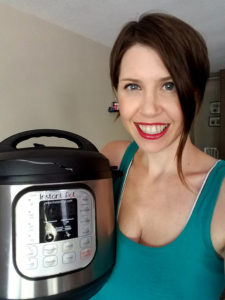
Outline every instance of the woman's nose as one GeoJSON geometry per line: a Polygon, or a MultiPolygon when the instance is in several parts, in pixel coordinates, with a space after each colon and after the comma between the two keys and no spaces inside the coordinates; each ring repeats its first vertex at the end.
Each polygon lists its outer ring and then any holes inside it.
{"type": "Polygon", "coordinates": [[[159,113],[160,111],[160,106],[159,102],[155,93],[150,93],[143,95],[143,96],[141,105],[140,110],[142,113],[142,114],[149,115],[155,115],[159,113]]]}

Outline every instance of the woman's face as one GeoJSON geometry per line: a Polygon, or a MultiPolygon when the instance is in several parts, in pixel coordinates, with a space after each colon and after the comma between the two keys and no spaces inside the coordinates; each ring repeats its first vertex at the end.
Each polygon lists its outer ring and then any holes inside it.
{"type": "Polygon", "coordinates": [[[149,152],[159,152],[170,147],[177,149],[183,127],[183,116],[177,92],[172,79],[162,60],[158,54],[154,49],[144,45],[136,44],[127,50],[123,57],[121,62],[118,86],[117,91],[121,118],[125,127],[142,150],[149,152]]]}

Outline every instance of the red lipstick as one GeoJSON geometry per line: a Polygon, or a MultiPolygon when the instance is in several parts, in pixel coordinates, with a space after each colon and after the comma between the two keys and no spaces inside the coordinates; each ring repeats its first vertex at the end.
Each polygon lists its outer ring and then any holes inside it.
{"type": "Polygon", "coordinates": [[[152,140],[156,140],[159,139],[165,135],[168,130],[169,126],[169,124],[165,123],[134,123],[140,136],[146,139],[152,140]]]}

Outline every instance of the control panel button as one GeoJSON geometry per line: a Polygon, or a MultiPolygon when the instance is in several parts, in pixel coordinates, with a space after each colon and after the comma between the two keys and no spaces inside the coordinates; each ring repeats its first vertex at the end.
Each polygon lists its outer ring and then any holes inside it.
{"type": "Polygon", "coordinates": [[[86,213],[91,211],[91,207],[88,205],[82,205],[80,209],[81,214],[83,212],[84,213],[85,212],[86,213]]]}
{"type": "Polygon", "coordinates": [[[82,249],[86,249],[91,247],[91,237],[85,237],[81,239],[80,240],[80,248],[82,249]]]}
{"type": "Polygon", "coordinates": [[[81,222],[84,223],[89,223],[91,220],[90,216],[86,215],[82,215],[84,216],[81,216],[81,222]]]}
{"type": "Polygon", "coordinates": [[[88,196],[84,195],[81,200],[81,205],[89,205],[90,206],[91,205],[90,198],[88,196]]]}
{"type": "Polygon", "coordinates": [[[74,242],[72,241],[68,241],[64,243],[63,244],[63,252],[72,252],[74,249],[74,242]]]}
{"type": "Polygon", "coordinates": [[[80,252],[80,256],[81,260],[85,260],[90,258],[88,257],[90,257],[92,253],[92,249],[91,248],[89,249],[81,250],[80,252]]]}
{"type": "Polygon", "coordinates": [[[81,233],[82,237],[83,235],[87,235],[91,234],[91,227],[89,226],[83,225],[85,226],[81,226],[81,233]]]}
{"type": "Polygon", "coordinates": [[[44,267],[53,267],[57,265],[57,257],[55,256],[46,256],[43,261],[44,267]]]}
{"type": "Polygon", "coordinates": [[[73,252],[69,253],[67,253],[63,255],[63,263],[66,264],[72,263],[75,262],[75,253],[73,252]]]}
{"type": "Polygon", "coordinates": [[[57,251],[57,246],[54,244],[47,244],[49,245],[44,245],[43,250],[44,253],[42,253],[46,256],[51,255],[56,255],[57,251]]]}

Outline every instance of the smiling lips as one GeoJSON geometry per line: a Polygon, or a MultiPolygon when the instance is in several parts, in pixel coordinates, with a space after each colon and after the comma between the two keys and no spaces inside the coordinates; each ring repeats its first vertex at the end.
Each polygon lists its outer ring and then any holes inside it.
{"type": "Polygon", "coordinates": [[[167,123],[151,123],[153,124],[145,123],[134,123],[139,133],[143,138],[153,140],[158,139],[165,135],[169,127],[169,124],[167,123]]]}

